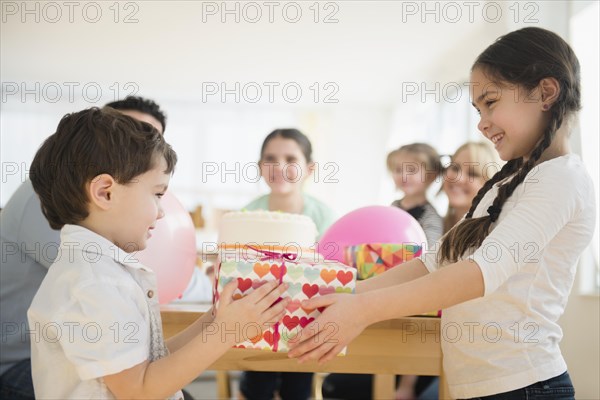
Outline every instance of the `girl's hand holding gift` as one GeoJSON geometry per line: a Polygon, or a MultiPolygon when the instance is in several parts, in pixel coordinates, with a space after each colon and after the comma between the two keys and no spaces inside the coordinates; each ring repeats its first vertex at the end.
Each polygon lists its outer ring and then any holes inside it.
{"type": "Polygon", "coordinates": [[[354,311],[361,307],[359,295],[330,294],[303,301],[302,308],[312,309],[325,307],[322,314],[300,331],[296,337],[289,342],[290,348],[289,357],[298,358],[300,362],[315,360],[322,364],[331,360],[338,354],[371,323],[367,318],[366,313],[358,313],[354,311]]]}

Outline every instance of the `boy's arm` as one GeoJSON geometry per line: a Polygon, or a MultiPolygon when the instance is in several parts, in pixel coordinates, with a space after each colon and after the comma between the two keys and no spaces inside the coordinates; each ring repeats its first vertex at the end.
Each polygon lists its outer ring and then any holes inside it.
{"type": "Polygon", "coordinates": [[[414,259],[401,265],[391,269],[382,274],[366,280],[357,282],[356,287],[356,293],[363,293],[373,290],[380,289],[396,285],[414,280],[428,274],[429,272],[422,261],[418,259],[414,259]]]}
{"type": "Polygon", "coordinates": [[[242,299],[233,301],[232,297],[238,283],[234,281],[226,285],[221,296],[219,310],[214,321],[205,325],[205,329],[170,355],[152,362],[147,360],[120,372],[102,377],[105,383],[114,396],[119,399],[156,398],[168,398],[193,380],[234,345],[246,339],[245,335],[252,334],[255,330],[245,328],[250,324],[261,327],[269,327],[276,321],[283,317],[289,298],[274,304],[287,289],[287,285],[278,285],[275,281],[264,285],[242,299]]]}
{"type": "Polygon", "coordinates": [[[185,386],[219,358],[225,352],[236,343],[231,338],[235,335],[230,335],[222,340],[220,334],[208,336],[200,334],[178,350],[159,360],[152,362],[148,360],[115,374],[104,376],[104,381],[110,390],[117,399],[158,398],[167,398],[185,386]]]}
{"type": "Polygon", "coordinates": [[[170,353],[176,352],[178,350],[193,339],[196,336],[200,335],[205,328],[214,320],[213,312],[213,308],[205,313],[192,324],[185,329],[174,336],[165,341],[165,343],[170,353]]]}

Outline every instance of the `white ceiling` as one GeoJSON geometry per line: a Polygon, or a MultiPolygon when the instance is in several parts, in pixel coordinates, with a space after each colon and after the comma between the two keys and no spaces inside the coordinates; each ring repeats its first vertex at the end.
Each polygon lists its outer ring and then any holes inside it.
{"type": "MultiPolygon", "coordinates": [[[[221,22],[221,15],[203,15],[203,7],[221,7],[221,2],[192,2],[140,1],[120,4],[119,24],[114,22],[114,2],[99,2],[103,14],[97,23],[85,22],[82,7],[73,9],[73,23],[69,22],[68,7],[62,6],[59,22],[50,23],[56,16],[56,9],[39,7],[39,22],[35,22],[35,14],[23,14],[21,9],[4,11],[1,35],[1,73],[3,82],[58,82],[99,83],[106,91],[114,83],[136,82],[141,94],[183,101],[199,101],[203,82],[226,82],[231,88],[233,83],[264,82],[298,82],[306,92],[313,82],[333,82],[340,88],[336,96],[341,102],[386,105],[398,101],[403,82],[444,81],[467,79],[469,66],[478,53],[504,30],[503,25],[486,23],[479,11],[470,22],[466,14],[456,23],[442,20],[436,24],[434,15],[425,16],[429,22],[423,23],[420,14],[409,15],[406,3],[389,1],[374,2],[356,1],[334,2],[337,7],[321,2],[319,20],[334,10],[337,23],[314,23],[313,2],[299,2],[303,15],[298,23],[284,21],[281,2],[273,11],[274,23],[268,22],[268,7],[259,2],[263,15],[258,23],[246,22],[243,17],[253,18],[254,10],[248,7],[237,24],[234,15],[226,15],[226,23],[221,22]],[[132,12],[138,23],[122,23],[125,16],[132,12]]],[[[244,2],[228,2],[228,7],[243,10],[244,2]]],[[[87,16],[93,18],[96,11],[87,9],[87,16]]],[[[293,9],[288,9],[288,16],[293,16],[293,9]]],[[[265,100],[268,88],[263,85],[265,100]]]]}

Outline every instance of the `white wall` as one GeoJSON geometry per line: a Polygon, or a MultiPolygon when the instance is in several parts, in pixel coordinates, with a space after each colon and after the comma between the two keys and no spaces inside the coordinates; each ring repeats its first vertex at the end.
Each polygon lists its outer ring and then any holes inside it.
{"type": "MultiPolygon", "coordinates": [[[[600,333],[600,303],[598,295],[584,295],[579,292],[576,285],[571,294],[565,313],[559,322],[563,330],[564,337],[561,343],[561,349],[568,366],[570,375],[573,381],[576,391],[576,399],[600,399],[600,347],[599,343],[600,333]]],[[[581,272],[581,269],[578,274],[578,279],[581,272]]]]}

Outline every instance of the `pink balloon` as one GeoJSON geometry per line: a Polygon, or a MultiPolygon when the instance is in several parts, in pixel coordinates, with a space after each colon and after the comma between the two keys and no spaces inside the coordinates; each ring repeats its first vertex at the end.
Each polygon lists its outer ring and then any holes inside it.
{"type": "Polygon", "coordinates": [[[344,248],[348,246],[371,243],[393,243],[397,244],[408,243],[414,243],[420,245],[426,245],[426,236],[420,225],[410,214],[396,207],[388,206],[370,206],[357,209],[345,215],[331,225],[329,229],[324,233],[319,242],[319,251],[326,259],[344,262],[344,248]]]}
{"type": "Polygon", "coordinates": [[[188,212],[170,192],[166,192],[161,201],[165,216],[157,221],[155,228],[152,232],[152,237],[148,240],[146,249],[136,254],[140,262],[154,271],[157,279],[159,303],[164,304],[168,303],[180,296],[186,288],[191,278],[196,261],[196,237],[193,222],[188,212]]]}

